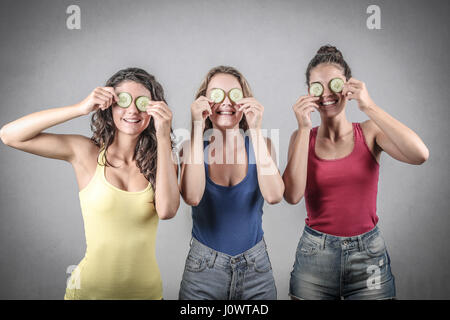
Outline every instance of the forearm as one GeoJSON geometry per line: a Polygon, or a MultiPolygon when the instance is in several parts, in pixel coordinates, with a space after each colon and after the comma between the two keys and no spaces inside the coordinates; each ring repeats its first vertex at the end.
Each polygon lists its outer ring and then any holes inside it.
{"type": "Polygon", "coordinates": [[[259,188],[264,198],[268,203],[273,204],[280,202],[282,200],[284,191],[284,183],[280,175],[278,168],[269,151],[265,140],[260,129],[252,130],[250,130],[250,135],[254,151],[257,170],[259,188]]]}
{"type": "Polygon", "coordinates": [[[161,137],[157,136],[157,141],[158,145],[157,152],[157,169],[156,178],[155,207],[160,219],[169,219],[175,216],[179,206],[180,199],[177,176],[174,166],[174,160],[172,159],[171,144],[170,136],[161,137]]]}
{"type": "Polygon", "coordinates": [[[407,158],[412,161],[416,161],[428,157],[428,150],[427,148],[419,136],[412,130],[399,121],[394,118],[375,104],[364,109],[364,111],[370,119],[374,121],[378,127],[382,130],[386,137],[392,141],[401,153],[407,158]]]}
{"type": "Polygon", "coordinates": [[[199,203],[203,195],[206,181],[204,163],[203,140],[203,125],[199,122],[193,122],[192,126],[190,143],[183,152],[184,170],[183,168],[180,182],[181,186],[181,193],[186,203],[194,206],[199,203]]]}
{"type": "Polygon", "coordinates": [[[46,129],[72,119],[84,115],[78,105],[73,105],[71,106],[67,106],[45,110],[33,113],[11,122],[2,127],[1,132],[1,138],[4,143],[19,141],[20,142],[26,141],[34,137],[46,129]]]}
{"type": "Polygon", "coordinates": [[[284,197],[287,202],[293,204],[298,203],[304,195],[306,185],[307,173],[308,155],[309,143],[310,129],[298,130],[292,145],[292,150],[285,170],[283,174],[283,180],[285,184],[285,190],[284,197]]]}

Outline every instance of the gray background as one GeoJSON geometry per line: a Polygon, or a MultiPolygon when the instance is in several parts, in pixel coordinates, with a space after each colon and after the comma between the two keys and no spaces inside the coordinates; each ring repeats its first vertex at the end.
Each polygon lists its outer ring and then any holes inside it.
{"type": "MultiPolygon", "coordinates": [[[[95,87],[103,84],[117,70],[131,66],[141,67],[156,75],[166,91],[167,100],[174,113],[173,128],[189,128],[191,102],[202,78],[211,67],[222,64],[235,66],[247,77],[256,97],[265,107],[263,128],[280,128],[280,171],[285,169],[289,136],[297,126],[291,107],[299,95],[305,94],[304,75],[307,64],[321,44],[331,43],[341,49],[356,78],[366,82],[369,92],[378,105],[418,133],[430,150],[430,159],[421,166],[406,165],[383,154],[381,162],[378,202],[379,223],[387,241],[399,299],[450,299],[449,200],[449,66],[448,59],[449,19],[449,1],[441,1],[145,1],[15,1],[0,1],[0,38],[2,42],[0,59],[0,126],[31,112],[80,102],[95,87]],[[71,3],[81,6],[81,30],[68,30],[66,9],[71,3]],[[372,3],[381,7],[381,30],[368,30],[366,9],[372,3]]],[[[68,266],[78,264],[85,252],[84,231],[75,177],[70,164],[24,153],[0,144],[0,299],[63,299],[68,266]]],[[[279,299],[288,299],[288,284],[296,248],[306,217],[304,201],[294,207],[284,202],[264,208],[263,225],[277,285],[279,299]]],[[[165,299],[176,299],[189,243],[192,224],[189,207],[182,201],[175,219],[160,222],[157,237],[157,256],[162,275],[165,299]]],[[[90,134],[88,116],[51,128],[49,132],[90,134]]],[[[348,119],[359,122],[368,118],[351,101],[347,107],[348,119]]],[[[319,124],[319,115],[313,114],[314,126],[319,124]]]]}

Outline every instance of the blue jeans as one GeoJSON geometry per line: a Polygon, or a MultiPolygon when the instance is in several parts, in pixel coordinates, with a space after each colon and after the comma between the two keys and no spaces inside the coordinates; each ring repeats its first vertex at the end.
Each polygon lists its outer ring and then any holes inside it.
{"type": "Polygon", "coordinates": [[[305,229],[297,247],[295,262],[291,273],[289,294],[292,298],[321,300],[330,299],[395,299],[395,283],[390,266],[390,258],[383,238],[377,226],[366,233],[351,237],[340,237],[327,234],[317,231],[305,225],[305,229]]]}
{"type": "Polygon", "coordinates": [[[201,243],[194,238],[192,238],[190,250],[186,260],[185,268],[180,286],[179,297],[180,300],[275,300],[277,296],[276,288],[271,265],[264,240],[263,239],[253,247],[239,255],[232,256],[214,250],[201,243]]]}

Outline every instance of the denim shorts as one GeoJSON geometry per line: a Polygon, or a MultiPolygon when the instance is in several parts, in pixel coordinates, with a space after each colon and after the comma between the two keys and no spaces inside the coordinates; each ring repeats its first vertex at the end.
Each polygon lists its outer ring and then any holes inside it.
{"type": "Polygon", "coordinates": [[[390,259],[384,240],[377,226],[366,233],[357,236],[347,237],[340,237],[327,234],[317,231],[306,225],[297,247],[295,262],[291,273],[289,294],[292,298],[314,300],[349,299],[394,299],[396,294],[394,277],[391,272],[390,259]]]}
{"type": "Polygon", "coordinates": [[[184,271],[180,287],[179,296],[179,300],[275,300],[277,297],[277,293],[270,260],[267,251],[264,238],[253,247],[239,255],[232,256],[213,250],[192,237],[190,250],[187,257],[184,271]]]}

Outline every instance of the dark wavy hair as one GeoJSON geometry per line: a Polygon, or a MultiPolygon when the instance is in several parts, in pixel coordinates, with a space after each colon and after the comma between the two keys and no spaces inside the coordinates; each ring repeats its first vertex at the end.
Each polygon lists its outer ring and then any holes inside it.
{"type": "Polygon", "coordinates": [[[349,80],[352,76],[350,68],[344,59],[342,53],[334,46],[328,45],[324,45],[318,50],[316,54],[309,63],[306,72],[306,83],[309,87],[310,73],[313,68],[323,63],[332,64],[336,65],[341,68],[347,80],[349,80]]]}
{"type": "MultiPolygon", "coordinates": [[[[155,191],[157,163],[157,145],[156,132],[153,119],[152,117],[148,126],[140,135],[133,156],[140,171],[151,184],[155,191]]],[[[114,167],[107,159],[107,154],[108,148],[114,141],[116,130],[112,114],[112,108],[108,108],[104,110],[99,109],[92,115],[91,122],[91,129],[93,132],[91,139],[95,144],[103,150],[105,150],[102,161],[102,163],[114,167]]],[[[160,83],[156,80],[154,76],[139,68],[126,68],[117,72],[105,82],[107,87],[116,87],[124,81],[131,81],[142,84],[150,91],[152,100],[166,102],[164,96],[164,91],[160,83]]],[[[173,139],[171,138],[173,148],[173,139]]]]}
{"type": "MultiPolygon", "coordinates": [[[[244,98],[253,96],[251,89],[247,81],[243,75],[236,68],[229,66],[218,66],[209,70],[207,74],[201,83],[199,88],[194,98],[197,99],[201,96],[206,96],[206,92],[210,81],[214,75],[221,73],[225,74],[229,74],[233,76],[237,79],[241,86],[244,98]]],[[[239,128],[244,130],[244,132],[248,130],[248,125],[244,114],[239,124],[239,128]]],[[[205,126],[204,131],[213,128],[212,123],[208,116],[205,121],[205,126]]]]}

